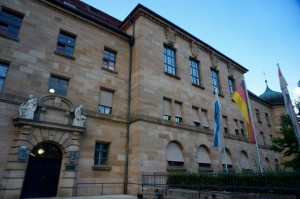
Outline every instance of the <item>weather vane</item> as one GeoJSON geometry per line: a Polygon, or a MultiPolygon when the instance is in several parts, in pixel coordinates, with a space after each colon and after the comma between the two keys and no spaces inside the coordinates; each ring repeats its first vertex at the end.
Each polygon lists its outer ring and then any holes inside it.
{"type": "Polygon", "coordinates": [[[269,86],[267,84],[266,75],[265,77],[265,72],[263,71],[264,78],[265,80],[266,86],[269,86]]]}

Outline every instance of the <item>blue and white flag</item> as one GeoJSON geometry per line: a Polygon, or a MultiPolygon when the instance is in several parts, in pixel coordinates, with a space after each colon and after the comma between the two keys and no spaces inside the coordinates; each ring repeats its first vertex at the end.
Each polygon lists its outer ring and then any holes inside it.
{"type": "Polygon", "coordinates": [[[222,127],[220,113],[220,107],[218,97],[218,93],[216,92],[215,108],[214,113],[214,120],[215,124],[214,135],[214,142],[213,146],[216,147],[223,147],[224,143],[222,131],[222,127]]]}

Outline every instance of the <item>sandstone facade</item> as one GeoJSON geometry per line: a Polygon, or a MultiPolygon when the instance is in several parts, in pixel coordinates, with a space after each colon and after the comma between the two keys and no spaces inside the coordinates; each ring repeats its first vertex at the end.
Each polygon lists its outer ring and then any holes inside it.
{"type": "MultiPolygon", "coordinates": [[[[246,137],[236,133],[234,129],[244,129],[246,135],[246,124],[236,105],[231,99],[228,82],[228,78],[233,79],[236,87],[242,81],[245,68],[190,34],[139,4],[130,14],[131,18],[127,18],[117,26],[86,14],[90,7],[75,0],[62,1],[58,0],[53,1],[41,0],[23,1],[2,1],[0,7],[21,14],[23,18],[18,37],[12,38],[0,33],[0,62],[8,64],[8,70],[0,95],[0,157],[0,183],[2,187],[1,198],[19,198],[23,188],[30,154],[39,144],[44,143],[54,145],[60,149],[62,154],[60,173],[57,188],[56,196],[66,196],[99,194],[101,183],[117,183],[106,187],[105,193],[121,193],[128,188],[128,193],[135,194],[139,187],[130,183],[141,183],[141,174],[145,172],[165,172],[180,169],[196,172],[199,168],[197,154],[199,147],[205,147],[211,160],[211,170],[223,170],[220,151],[212,146],[214,123],[213,119],[215,94],[211,82],[211,69],[216,70],[219,76],[221,113],[227,124],[227,133],[225,133],[225,145],[232,162],[232,169],[241,171],[241,152],[245,153],[252,169],[258,169],[257,154],[255,144],[248,142],[246,137]],[[18,119],[18,106],[25,101],[29,94],[33,94],[39,101],[34,121],[18,119]],[[73,56],[63,56],[56,51],[58,35],[62,31],[72,34],[76,39],[73,56]],[[68,80],[67,96],[57,96],[48,92],[50,78],[53,74],[68,80]],[[167,156],[167,147],[169,143],[176,143],[182,151],[184,163],[180,168],[168,165],[167,156]],[[164,71],[164,46],[170,46],[176,51],[176,75],[170,75],[164,71]],[[95,147],[96,142],[109,143],[108,163],[101,166],[94,165],[95,147]],[[113,93],[112,109],[111,114],[98,113],[100,90],[107,90],[113,93]],[[72,122],[75,107],[81,104],[84,108],[83,113],[87,118],[86,127],[73,127],[72,122]],[[115,71],[103,67],[103,56],[105,48],[116,52],[115,71]],[[200,85],[191,84],[189,61],[191,58],[199,62],[200,85]],[[171,102],[171,121],[164,120],[164,98],[171,102]],[[175,122],[175,107],[181,105],[182,122],[175,122]],[[21,146],[27,146],[27,157],[23,160],[18,159],[21,146]],[[193,109],[198,111],[200,126],[196,127],[193,120],[193,109]],[[201,116],[205,112],[207,117],[209,128],[203,128],[201,116]],[[76,162],[71,161],[71,155],[73,150],[78,151],[76,162]],[[95,183],[86,187],[77,187],[81,183],[95,183]]],[[[280,161],[280,155],[268,150],[271,136],[278,136],[280,115],[285,111],[283,106],[273,107],[253,94],[249,96],[259,143],[259,151],[263,167],[275,170],[274,164],[280,161]],[[260,121],[255,115],[258,109],[261,117],[260,121]]]]}

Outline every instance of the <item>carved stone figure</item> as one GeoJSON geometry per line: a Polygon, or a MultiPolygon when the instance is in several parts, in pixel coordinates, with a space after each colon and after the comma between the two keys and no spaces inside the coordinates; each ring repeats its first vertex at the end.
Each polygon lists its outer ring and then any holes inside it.
{"type": "Polygon", "coordinates": [[[175,40],[176,32],[169,27],[168,28],[167,27],[165,31],[166,37],[167,41],[168,39],[168,44],[172,45],[173,46],[175,42],[175,40]]]}
{"type": "Polygon", "coordinates": [[[81,110],[83,106],[84,105],[81,105],[75,109],[75,114],[74,112],[75,118],[73,120],[73,126],[84,127],[85,122],[86,120],[86,116],[82,115],[82,110],[81,110]]]}
{"type": "Polygon", "coordinates": [[[217,68],[218,63],[218,59],[215,53],[213,52],[211,55],[211,60],[213,68],[217,68]]]}
{"type": "Polygon", "coordinates": [[[28,99],[26,103],[22,103],[19,108],[19,118],[30,119],[32,120],[34,117],[34,113],[37,107],[37,99],[31,94],[30,94],[28,99]]]}
{"type": "Polygon", "coordinates": [[[199,49],[195,41],[192,41],[190,46],[191,48],[192,55],[196,58],[197,58],[199,53],[199,49]]]}
{"type": "Polygon", "coordinates": [[[234,65],[230,62],[229,64],[228,62],[227,69],[228,67],[228,72],[230,77],[233,77],[234,73],[234,65]]]}

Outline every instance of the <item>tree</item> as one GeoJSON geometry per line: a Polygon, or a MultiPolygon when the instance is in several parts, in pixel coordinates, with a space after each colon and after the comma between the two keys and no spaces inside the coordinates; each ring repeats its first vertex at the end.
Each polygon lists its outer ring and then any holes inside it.
{"type": "MultiPolygon", "coordinates": [[[[284,167],[288,168],[292,168],[294,170],[300,170],[300,152],[296,136],[290,119],[288,115],[286,114],[281,116],[280,132],[282,136],[283,137],[273,138],[271,148],[272,151],[283,153],[284,158],[285,157],[291,157],[290,160],[285,161],[281,163],[284,167]]],[[[300,112],[299,106],[297,106],[297,107],[298,111],[298,115],[300,112]]],[[[297,104],[299,105],[300,103],[298,100],[297,104]]]]}

